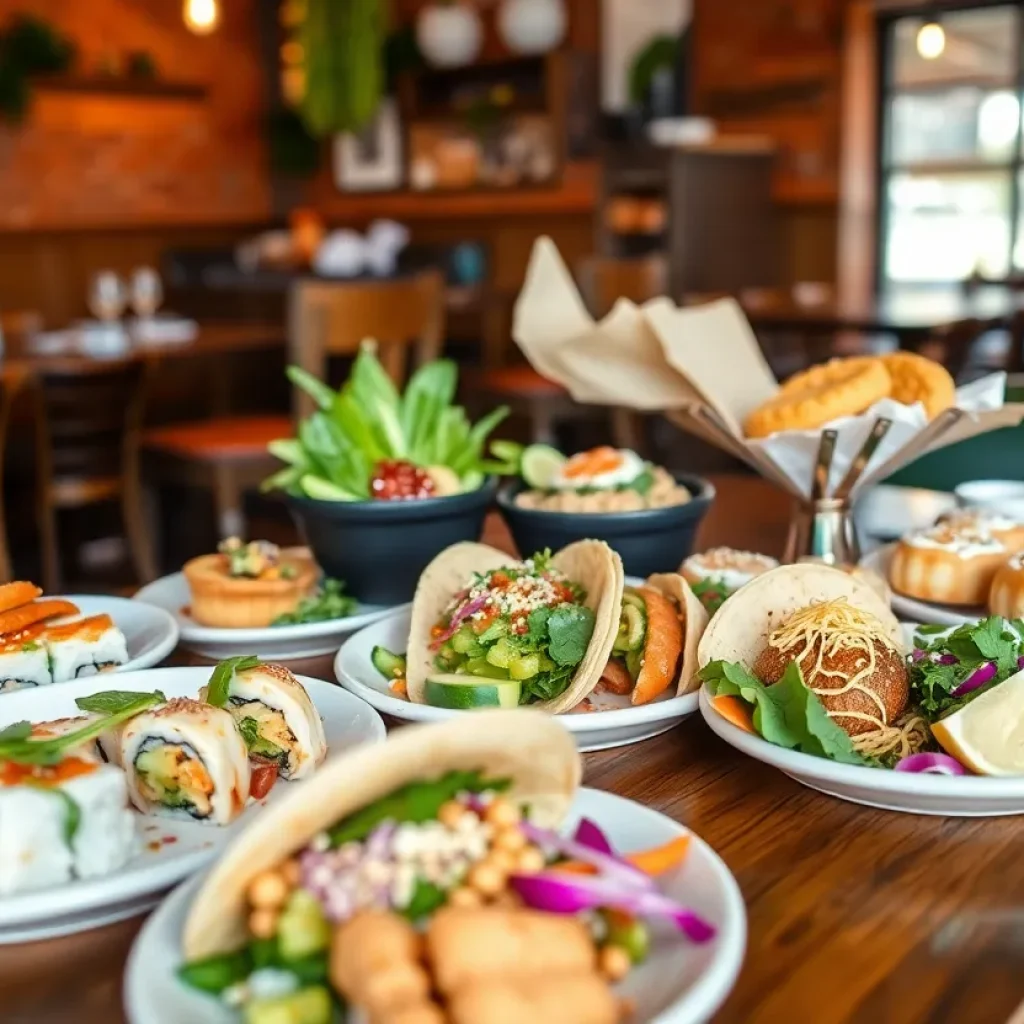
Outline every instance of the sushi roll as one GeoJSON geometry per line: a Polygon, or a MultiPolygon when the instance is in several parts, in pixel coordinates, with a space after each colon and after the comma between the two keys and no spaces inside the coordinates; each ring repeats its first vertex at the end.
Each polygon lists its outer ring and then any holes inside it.
{"type": "MultiPolygon", "coordinates": [[[[230,683],[225,708],[233,717],[253,759],[260,762],[276,764],[278,775],[285,779],[300,779],[310,775],[324,760],[328,749],[321,718],[303,686],[288,668],[275,664],[262,664],[255,667],[235,672],[230,683]]],[[[206,700],[205,687],[199,696],[206,700]]]]}
{"type": "Polygon", "coordinates": [[[127,662],[128,658],[125,638],[109,615],[103,614],[49,627],[42,634],[49,656],[53,682],[62,682],[111,670],[127,662]]]}
{"type": "MultiPolygon", "coordinates": [[[[97,719],[97,715],[85,715],[32,724],[32,739],[49,739],[63,736],[86,726],[97,719]]],[[[68,751],[69,755],[95,763],[101,763],[109,759],[104,753],[100,740],[93,738],[68,751]]]]}
{"type": "Polygon", "coordinates": [[[0,646],[0,693],[12,692],[22,688],[47,685],[53,682],[47,649],[43,639],[44,627],[40,625],[25,629],[19,632],[5,635],[0,646]]]}
{"type": "Polygon", "coordinates": [[[186,818],[217,824],[228,824],[242,812],[249,796],[251,777],[247,749],[231,715],[223,709],[186,698],[177,698],[154,710],[144,712],[129,720],[121,735],[120,760],[128,779],[129,794],[134,805],[144,813],[186,818]]]}
{"type": "Polygon", "coordinates": [[[71,754],[54,766],[40,767],[0,761],[0,896],[108,874],[129,861],[139,848],[134,815],[128,808],[127,780],[119,769],[91,761],[71,754]]]}

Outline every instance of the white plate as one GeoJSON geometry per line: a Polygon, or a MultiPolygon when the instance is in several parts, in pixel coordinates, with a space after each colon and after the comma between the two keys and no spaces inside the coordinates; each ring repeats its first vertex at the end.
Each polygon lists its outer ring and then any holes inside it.
{"type": "MultiPolygon", "coordinates": [[[[81,931],[131,913],[131,908],[144,909],[144,903],[207,864],[263,805],[255,802],[231,825],[223,827],[166,818],[139,816],[138,827],[143,850],[121,870],[108,876],[0,898],[0,944],[81,931]],[[131,904],[118,915],[117,908],[123,904],[131,904]]],[[[381,742],[386,732],[382,721],[374,710],[330,682],[299,676],[323,719],[330,758],[364,742],[381,742]]],[[[0,701],[0,729],[20,720],[40,721],[80,714],[74,699],[105,689],[105,679],[92,677],[57,686],[16,691],[0,701]]],[[[168,697],[195,696],[211,675],[208,667],[175,667],[124,674],[106,684],[121,690],[148,691],[159,689],[168,697]]],[[[277,782],[264,802],[277,802],[302,783],[277,782]]]]}
{"type": "Polygon", "coordinates": [[[353,616],[320,622],[262,628],[217,628],[202,626],[183,611],[190,603],[190,592],[183,573],[179,572],[154,581],[141,589],[134,595],[134,600],[164,609],[174,617],[180,630],[180,640],[183,646],[196,653],[216,660],[242,654],[252,654],[268,659],[301,659],[334,653],[346,636],[388,614],[394,607],[361,604],[353,616]]]}
{"type": "MultiPolygon", "coordinates": [[[[975,622],[987,613],[983,607],[969,607],[933,604],[915,599],[899,594],[893,590],[891,604],[894,611],[898,614],[921,623],[956,626],[969,622],[975,622]]],[[[889,567],[895,545],[891,544],[875,550],[862,558],[861,563],[864,567],[871,569],[878,573],[887,581],[889,580],[889,567]]]]}
{"type": "MultiPolygon", "coordinates": [[[[746,918],[743,900],[735,879],[715,852],[695,835],[687,858],[680,868],[660,879],[665,893],[696,910],[718,929],[715,939],[703,946],[691,945],[674,932],[659,929],[651,958],[630,975],[620,992],[636,1004],[636,1024],[694,1024],[708,1020],[723,1002],[734,983],[743,959],[746,939],[746,918]]],[[[212,998],[191,990],[178,981],[175,972],[181,961],[180,935],[198,879],[179,888],[148,920],[131,950],[125,978],[124,999],[130,1024],[240,1024],[240,1016],[212,998]]],[[[569,832],[581,816],[592,818],[603,828],[616,848],[624,852],[662,844],[688,831],[673,820],[624,798],[584,787],[578,793],[566,824],[569,832]]]]}
{"type": "Polygon", "coordinates": [[[178,641],[179,632],[177,623],[171,615],[163,609],[142,605],[130,599],[113,596],[89,595],[67,595],[60,598],[71,602],[79,608],[80,616],[69,617],[68,622],[75,618],[109,614],[125,637],[129,661],[115,670],[121,673],[154,667],[173,651],[178,641]]]}
{"type": "Polygon", "coordinates": [[[995,778],[972,776],[948,776],[909,773],[837,763],[832,760],[785,749],[732,725],[712,707],[706,688],[702,688],[699,695],[701,712],[706,722],[717,735],[739,751],[780,770],[801,784],[841,799],[873,807],[918,814],[960,817],[981,817],[1019,814],[1024,813],[1024,776],[995,778]]]}
{"type": "MultiPolygon", "coordinates": [[[[384,714],[406,721],[421,722],[440,721],[471,712],[458,711],[411,703],[391,693],[388,683],[373,666],[370,654],[376,645],[397,653],[404,652],[407,646],[411,614],[408,609],[398,611],[363,629],[349,638],[338,652],[334,664],[335,674],[343,686],[384,714]]],[[[586,752],[630,744],[656,736],[674,727],[680,721],[697,710],[697,694],[693,693],[681,696],[664,696],[648,704],[633,708],[627,698],[604,693],[590,700],[599,710],[561,714],[560,720],[574,736],[580,750],[586,752]]]]}

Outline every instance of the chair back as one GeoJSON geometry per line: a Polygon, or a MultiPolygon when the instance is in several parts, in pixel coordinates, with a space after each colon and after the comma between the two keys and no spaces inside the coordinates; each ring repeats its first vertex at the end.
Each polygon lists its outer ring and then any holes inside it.
{"type": "Polygon", "coordinates": [[[42,368],[35,374],[39,416],[37,459],[43,502],[56,507],[77,507],[120,496],[125,475],[136,471],[141,431],[148,363],[140,359],[106,360],[75,359],[42,368]]]}
{"type": "Polygon", "coordinates": [[[653,255],[639,258],[588,257],[579,264],[577,275],[580,289],[592,315],[599,318],[607,314],[619,298],[624,298],[638,305],[665,294],[668,286],[667,263],[662,255],[653,255]]]}
{"type": "MultiPolygon", "coordinates": [[[[444,342],[445,320],[445,288],[443,276],[438,270],[430,270],[411,277],[384,281],[332,281],[304,279],[295,283],[289,292],[288,337],[290,361],[321,379],[326,375],[327,357],[334,355],[354,356],[366,339],[376,340],[378,356],[386,371],[399,387],[404,381],[408,368],[410,348],[414,348],[417,365],[439,357],[444,342]]],[[[312,411],[313,401],[296,388],[295,413],[301,417],[312,411]]]]}

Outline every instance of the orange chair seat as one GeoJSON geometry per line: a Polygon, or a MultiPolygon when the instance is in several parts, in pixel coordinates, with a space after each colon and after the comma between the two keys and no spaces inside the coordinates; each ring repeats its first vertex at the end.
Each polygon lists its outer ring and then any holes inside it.
{"type": "Polygon", "coordinates": [[[289,416],[254,416],[217,419],[206,421],[169,425],[148,430],[143,437],[143,447],[194,461],[243,460],[267,456],[267,444],[274,439],[292,437],[295,429],[289,416]]]}
{"type": "Polygon", "coordinates": [[[496,395],[504,395],[529,398],[566,396],[568,392],[559,384],[543,376],[528,365],[517,365],[497,369],[481,371],[474,379],[477,385],[496,395]]]}

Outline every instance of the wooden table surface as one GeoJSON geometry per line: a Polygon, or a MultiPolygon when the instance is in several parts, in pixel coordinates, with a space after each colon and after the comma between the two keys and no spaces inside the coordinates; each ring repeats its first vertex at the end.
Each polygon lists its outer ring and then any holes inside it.
{"type": "MultiPolygon", "coordinates": [[[[586,755],[586,783],[642,802],[693,828],[715,848],[739,880],[749,915],[749,945],[738,983],[716,1020],[733,1024],[828,1024],[832,1022],[985,1024],[1006,1021],[1024,994],[1024,863],[1021,819],[942,819],[873,810],[821,795],[738,753],[714,737],[696,714],[670,733],[635,746],[586,755]]],[[[0,1020],[7,1024],[117,1024],[124,1019],[120,1001],[123,966],[140,923],[135,919],[76,936],[0,950],[0,1020]]],[[[744,478],[717,478],[718,499],[701,531],[701,546],[723,543],[778,553],[784,541],[789,500],[762,481],[744,478]]],[[[330,658],[295,664],[297,670],[330,678],[330,658]]],[[[507,534],[493,521],[486,539],[507,544],[507,534]]]]}

